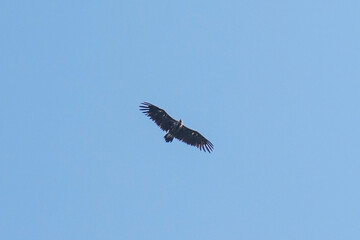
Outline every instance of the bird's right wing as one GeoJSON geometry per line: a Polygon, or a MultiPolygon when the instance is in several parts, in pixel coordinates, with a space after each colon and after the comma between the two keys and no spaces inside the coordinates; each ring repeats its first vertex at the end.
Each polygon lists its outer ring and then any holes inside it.
{"type": "Polygon", "coordinates": [[[176,120],[175,120],[170,116],[162,109],[157,107],[157,106],[150,104],[152,103],[145,102],[141,105],[139,106],[141,111],[157,124],[162,130],[166,131],[170,130],[172,126],[176,123],[176,120]]]}

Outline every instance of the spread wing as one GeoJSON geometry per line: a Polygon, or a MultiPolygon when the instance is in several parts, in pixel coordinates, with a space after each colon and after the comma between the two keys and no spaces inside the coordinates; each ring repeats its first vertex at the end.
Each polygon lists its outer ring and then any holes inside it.
{"type": "Polygon", "coordinates": [[[207,151],[210,153],[213,149],[213,144],[198,132],[194,130],[188,128],[184,126],[180,129],[180,131],[176,133],[174,137],[180,140],[181,141],[193,146],[194,146],[200,149],[200,150],[207,151]]]}
{"type": "Polygon", "coordinates": [[[162,130],[166,131],[170,130],[172,126],[176,123],[176,120],[175,120],[164,111],[163,109],[159,108],[158,107],[147,102],[145,102],[141,105],[139,106],[141,111],[157,124],[162,130]]]}

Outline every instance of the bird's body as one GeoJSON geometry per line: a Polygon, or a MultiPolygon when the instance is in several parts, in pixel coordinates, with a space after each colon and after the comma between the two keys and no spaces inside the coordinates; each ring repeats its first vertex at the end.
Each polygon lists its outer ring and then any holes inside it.
{"type": "Polygon", "coordinates": [[[167,114],[164,110],[153,105],[147,102],[145,102],[140,105],[140,110],[144,113],[151,119],[163,130],[167,132],[164,137],[166,142],[171,142],[175,138],[188,144],[196,147],[203,151],[207,151],[210,153],[213,149],[213,144],[198,132],[194,130],[187,128],[183,123],[181,119],[178,121],[175,120],[167,114]]]}
{"type": "Polygon", "coordinates": [[[175,135],[176,135],[182,130],[180,129],[184,126],[183,125],[181,118],[179,121],[174,122],[172,127],[168,130],[166,135],[164,137],[166,142],[172,142],[173,139],[175,135]]]}

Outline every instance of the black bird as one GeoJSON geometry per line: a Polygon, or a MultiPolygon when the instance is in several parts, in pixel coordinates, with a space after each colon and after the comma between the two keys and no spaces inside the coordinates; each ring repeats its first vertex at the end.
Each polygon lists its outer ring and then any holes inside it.
{"type": "Polygon", "coordinates": [[[164,137],[166,142],[172,142],[174,137],[181,141],[198,148],[201,150],[206,151],[210,153],[213,149],[213,144],[198,132],[194,130],[190,129],[183,125],[183,123],[181,119],[178,121],[175,120],[170,116],[162,109],[158,107],[147,102],[145,102],[139,106],[141,111],[145,114],[159,126],[163,130],[167,132],[164,137]]]}

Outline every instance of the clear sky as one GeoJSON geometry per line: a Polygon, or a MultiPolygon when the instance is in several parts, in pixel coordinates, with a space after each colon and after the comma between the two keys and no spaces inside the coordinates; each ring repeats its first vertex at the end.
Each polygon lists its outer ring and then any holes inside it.
{"type": "Polygon", "coordinates": [[[189,1],[3,1],[0,10],[0,207],[0,239],[12,240],[117,239],[199,240],[238,239],[255,240],[360,239],[360,1],[333,0],[277,1],[189,1]],[[165,133],[138,110],[142,101],[148,101],[164,109],[175,119],[181,118],[188,127],[198,130],[214,144],[215,148],[210,155],[176,140],[168,145],[163,138],[165,133]]]}

